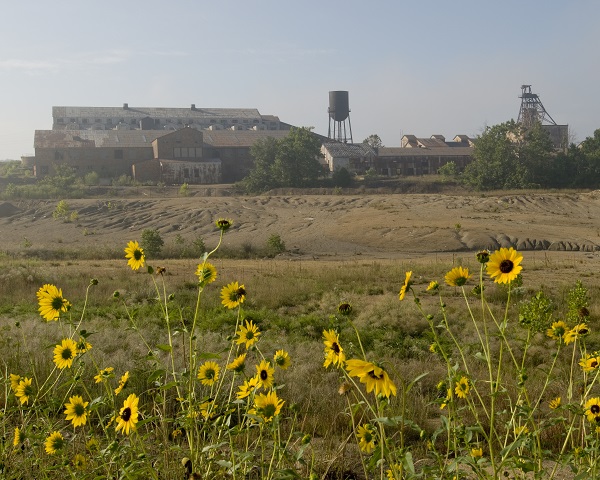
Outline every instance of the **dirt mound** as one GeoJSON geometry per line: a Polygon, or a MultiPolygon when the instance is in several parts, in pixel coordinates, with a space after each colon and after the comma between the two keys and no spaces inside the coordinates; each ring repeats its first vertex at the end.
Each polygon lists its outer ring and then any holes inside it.
{"type": "Polygon", "coordinates": [[[20,212],[20,209],[15,206],[11,203],[7,202],[2,202],[4,203],[0,203],[0,217],[9,217],[16,214],[16,213],[20,212]]]}

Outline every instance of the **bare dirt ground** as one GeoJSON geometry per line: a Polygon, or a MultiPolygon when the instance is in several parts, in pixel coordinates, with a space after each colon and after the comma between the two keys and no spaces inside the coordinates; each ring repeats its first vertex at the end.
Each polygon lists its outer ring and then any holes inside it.
{"type": "Polygon", "coordinates": [[[581,193],[537,193],[452,195],[442,194],[390,194],[219,196],[207,196],[198,191],[189,196],[153,196],[142,191],[137,197],[124,197],[66,200],[71,212],[77,212],[77,218],[69,223],[52,217],[58,200],[28,200],[0,202],[0,226],[1,248],[6,251],[23,251],[26,244],[35,249],[92,249],[107,246],[121,247],[129,240],[140,239],[142,230],[148,228],[158,229],[166,244],[178,238],[190,242],[201,236],[209,247],[219,238],[213,221],[221,217],[233,219],[235,227],[226,235],[226,244],[237,246],[247,243],[262,248],[271,234],[279,234],[289,250],[288,255],[317,258],[361,255],[376,258],[394,258],[446,252],[475,251],[481,249],[513,246],[521,250],[578,251],[600,255],[600,191],[581,193]]]}

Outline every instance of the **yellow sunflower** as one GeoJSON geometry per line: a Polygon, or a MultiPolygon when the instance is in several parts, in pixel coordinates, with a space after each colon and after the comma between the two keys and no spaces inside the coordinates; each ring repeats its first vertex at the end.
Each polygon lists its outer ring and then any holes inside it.
{"type": "Polygon", "coordinates": [[[210,386],[214,385],[219,378],[220,366],[216,362],[208,361],[199,367],[197,377],[203,385],[210,386]]]}
{"type": "Polygon", "coordinates": [[[83,470],[86,468],[87,464],[87,460],[85,456],[81,454],[76,454],[71,461],[72,466],[74,467],[78,470],[83,470]]]}
{"type": "Polygon", "coordinates": [[[81,337],[79,341],[77,343],[77,354],[81,355],[82,354],[88,351],[92,348],[92,345],[88,342],[87,342],[85,338],[81,337]]]}
{"type": "Polygon", "coordinates": [[[380,367],[372,363],[358,359],[351,359],[346,362],[346,370],[350,376],[358,377],[361,383],[365,384],[367,393],[369,393],[374,390],[375,395],[382,395],[389,398],[390,395],[396,395],[397,390],[395,385],[388,376],[387,372],[380,367]]]}
{"type": "Polygon", "coordinates": [[[568,330],[567,324],[563,321],[557,321],[552,323],[551,327],[547,330],[546,335],[551,338],[555,340],[561,340],[564,336],[568,330]]]}
{"type": "Polygon", "coordinates": [[[257,390],[259,384],[259,380],[257,376],[255,376],[245,381],[241,386],[240,384],[237,395],[237,399],[243,399],[249,396],[257,390]]]}
{"type": "Polygon", "coordinates": [[[587,354],[580,360],[579,364],[584,372],[591,372],[597,369],[600,365],[600,356],[593,355],[587,354]]]}
{"type": "Polygon", "coordinates": [[[338,304],[338,312],[342,315],[349,315],[352,311],[352,305],[349,303],[345,302],[338,304]]]}
{"type": "Polygon", "coordinates": [[[197,266],[197,269],[195,273],[198,277],[199,285],[204,286],[209,284],[215,281],[217,277],[217,271],[215,267],[211,263],[207,262],[203,262],[197,266]]]}
{"type": "Polygon", "coordinates": [[[71,421],[74,427],[85,425],[87,420],[87,413],[88,413],[86,408],[89,402],[84,402],[81,396],[76,395],[69,398],[69,403],[65,404],[66,408],[64,412],[66,416],[66,420],[71,421]]]}
{"type": "Polygon", "coordinates": [[[25,432],[18,427],[16,427],[14,432],[13,445],[13,446],[17,447],[23,443],[24,441],[25,443],[26,437],[25,432]]]}
{"type": "Polygon", "coordinates": [[[61,313],[65,313],[70,310],[71,306],[70,302],[63,298],[62,290],[51,284],[46,284],[38,290],[37,294],[40,315],[47,321],[58,320],[61,313]]]}
{"type": "Polygon", "coordinates": [[[282,369],[284,370],[288,368],[291,364],[291,360],[288,353],[284,350],[277,350],[274,355],[274,364],[278,366],[282,369]]]}
{"type": "Polygon", "coordinates": [[[244,371],[245,367],[246,353],[243,353],[237,357],[230,363],[228,364],[226,368],[235,372],[236,373],[241,373],[244,371]]]}
{"type": "Polygon", "coordinates": [[[139,416],[138,407],[139,398],[134,394],[132,392],[124,402],[123,406],[120,410],[117,420],[116,431],[121,430],[124,434],[129,435],[130,431],[135,431],[139,416]]]}
{"type": "Polygon", "coordinates": [[[565,345],[567,345],[575,341],[581,337],[586,336],[589,332],[588,326],[584,323],[580,323],[565,333],[564,337],[563,337],[565,345]]]}
{"type": "Polygon", "coordinates": [[[112,377],[112,373],[114,369],[113,367],[106,367],[108,368],[101,369],[98,374],[95,377],[94,375],[95,383],[100,383],[112,377]]]}
{"type": "Polygon", "coordinates": [[[483,449],[481,448],[472,448],[471,451],[471,457],[475,459],[481,458],[483,455],[483,449]]]}
{"type": "Polygon", "coordinates": [[[369,424],[364,424],[357,427],[356,436],[359,443],[359,447],[361,451],[368,454],[372,452],[375,448],[376,438],[376,430],[369,424]]]}
{"type": "Polygon", "coordinates": [[[554,410],[555,409],[559,408],[561,404],[561,397],[557,397],[555,398],[549,402],[549,408],[554,410]]]}
{"type": "Polygon", "coordinates": [[[471,276],[469,272],[468,268],[464,268],[459,266],[454,268],[446,274],[445,279],[446,283],[451,286],[459,287],[465,285],[468,280],[471,276]]]}
{"type": "Polygon", "coordinates": [[[401,302],[404,298],[406,293],[410,288],[412,284],[410,280],[412,275],[412,271],[408,271],[405,275],[405,279],[404,283],[401,288],[399,294],[399,299],[401,302]]]}
{"type": "Polygon", "coordinates": [[[338,334],[332,329],[323,331],[324,354],[325,358],[323,366],[327,368],[331,365],[339,367],[343,367],[346,358],[343,349],[339,343],[338,334]]]}
{"type": "Polygon", "coordinates": [[[584,406],[586,416],[589,421],[594,423],[600,421],[600,397],[595,397],[589,399],[584,406]]]}
{"type": "Polygon", "coordinates": [[[119,382],[119,383],[118,387],[114,390],[115,395],[118,395],[126,386],[128,382],[129,378],[129,371],[126,371],[122,376],[119,382]]]}
{"type": "Polygon", "coordinates": [[[128,264],[132,270],[137,270],[144,266],[145,261],[145,257],[143,249],[139,245],[137,241],[129,241],[125,250],[125,258],[128,259],[128,264]]]}
{"type": "Polygon", "coordinates": [[[445,409],[446,406],[452,402],[453,398],[453,390],[450,388],[448,388],[447,391],[446,396],[443,402],[441,403],[440,408],[441,410],[445,409]]]}
{"type": "Polygon", "coordinates": [[[455,381],[455,388],[454,390],[456,395],[460,398],[461,398],[465,399],[467,396],[470,390],[470,386],[469,381],[466,376],[462,376],[456,383],[455,381]]]}
{"type": "Polygon", "coordinates": [[[217,411],[218,405],[212,400],[207,400],[209,401],[202,402],[199,407],[199,411],[202,417],[207,420],[211,419],[216,417],[218,412],[217,411]]]}
{"type": "Polygon", "coordinates": [[[245,325],[241,325],[236,333],[238,334],[238,338],[235,343],[239,345],[245,344],[246,348],[249,348],[257,342],[261,333],[256,325],[251,321],[245,320],[245,325]]]}
{"type": "Polygon", "coordinates": [[[266,390],[273,386],[274,376],[274,369],[267,360],[262,360],[260,364],[256,366],[257,375],[259,386],[266,390]]]}
{"type": "Polygon", "coordinates": [[[519,264],[523,261],[523,256],[512,247],[510,248],[501,248],[490,255],[489,260],[486,266],[488,275],[493,278],[495,283],[509,283],[513,281],[521,271],[523,267],[519,264]]]}
{"type": "Polygon", "coordinates": [[[232,309],[238,307],[242,303],[243,303],[246,297],[246,291],[244,285],[239,285],[237,281],[228,284],[221,289],[221,295],[222,303],[226,308],[232,309]]]}
{"type": "Polygon", "coordinates": [[[9,376],[10,380],[11,388],[13,391],[15,393],[19,385],[19,383],[22,378],[20,375],[16,374],[10,374],[9,376]]]}
{"type": "Polygon", "coordinates": [[[59,369],[70,368],[72,365],[73,361],[77,354],[77,346],[76,342],[69,338],[62,340],[61,344],[56,346],[53,351],[54,355],[53,361],[59,369]]]}
{"type": "Polygon", "coordinates": [[[428,286],[426,290],[427,291],[431,292],[435,292],[439,289],[439,285],[437,281],[431,281],[428,286]]]}
{"type": "Polygon", "coordinates": [[[227,231],[233,225],[233,221],[229,219],[221,218],[220,218],[215,222],[217,227],[218,228],[223,232],[227,231]]]}
{"type": "Polygon", "coordinates": [[[59,431],[54,431],[46,438],[45,443],[45,450],[48,454],[53,455],[55,454],[64,447],[65,443],[63,435],[59,431]]]}
{"type": "Polygon", "coordinates": [[[15,395],[19,400],[22,405],[28,403],[29,397],[33,394],[32,379],[25,377],[20,380],[18,385],[15,391],[15,395]]]}
{"type": "Polygon", "coordinates": [[[254,400],[255,412],[262,417],[265,422],[269,422],[276,416],[280,414],[284,401],[278,398],[277,394],[274,390],[265,394],[257,394],[254,400]]]}

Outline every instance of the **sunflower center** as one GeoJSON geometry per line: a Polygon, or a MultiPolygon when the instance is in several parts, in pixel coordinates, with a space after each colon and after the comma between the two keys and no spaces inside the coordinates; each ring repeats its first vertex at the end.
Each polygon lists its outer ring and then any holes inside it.
{"type": "Polygon", "coordinates": [[[369,376],[373,379],[377,380],[381,380],[383,377],[383,373],[379,375],[376,374],[374,370],[370,370],[368,373],[369,376]]]}
{"type": "Polygon", "coordinates": [[[276,411],[275,405],[271,404],[268,404],[263,408],[264,416],[267,418],[273,417],[275,415],[275,411],[276,411]]]}
{"type": "Polygon", "coordinates": [[[85,411],[85,409],[83,405],[78,403],[74,407],[74,412],[76,416],[80,416],[84,415],[85,411]]]}
{"type": "Polygon", "coordinates": [[[578,332],[581,335],[586,335],[588,333],[588,329],[586,328],[580,328],[578,332]]]}
{"type": "Polygon", "coordinates": [[[51,305],[52,309],[57,310],[59,310],[63,308],[63,299],[60,297],[53,297],[51,305]]]}
{"type": "Polygon", "coordinates": [[[598,362],[597,360],[593,360],[590,364],[591,369],[592,368],[594,368],[598,367],[598,362]]]}
{"type": "Polygon", "coordinates": [[[132,412],[130,407],[126,407],[121,414],[121,416],[122,420],[126,422],[130,420],[132,412]]]}
{"type": "Polygon", "coordinates": [[[70,348],[64,348],[62,352],[62,359],[67,360],[71,359],[73,356],[73,354],[70,348]]]}
{"type": "Polygon", "coordinates": [[[513,270],[514,264],[511,260],[507,259],[506,259],[501,262],[499,266],[499,270],[504,274],[510,273],[513,270]]]}
{"type": "Polygon", "coordinates": [[[252,331],[248,331],[246,334],[246,339],[248,340],[252,340],[254,337],[254,333],[252,331]]]}
{"type": "Polygon", "coordinates": [[[260,377],[262,381],[266,381],[268,378],[268,372],[264,369],[260,371],[260,377]]]}
{"type": "Polygon", "coordinates": [[[600,405],[599,405],[596,404],[591,406],[590,411],[592,414],[596,415],[600,413],[600,405]]]}
{"type": "Polygon", "coordinates": [[[205,374],[207,379],[214,379],[215,375],[215,371],[212,369],[208,369],[205,374]]]}
{"type": "Polygon", "coordinates": [[[142,258],[142,253],[141,251],[136,249],[135,251],[134,249],[133,255],[134,259],[138,261],[142,258]]]}
{"type": "Polygon", "coordinates": [[[333,342],[331,348],[336,354],[340,354],[341,350],[341,349],[337,342],[333,342]]]}
{"type": "Polygon", "coordinates": [[[246,295],[246,292],[244,288],[243,287],[239,287],[235,293],[236,297],[239,298],[240,298],[246,295]]]}

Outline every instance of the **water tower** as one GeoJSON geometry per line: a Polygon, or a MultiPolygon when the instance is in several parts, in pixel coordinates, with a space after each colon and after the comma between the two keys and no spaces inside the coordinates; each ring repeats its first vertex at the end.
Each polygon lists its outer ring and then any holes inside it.
{"type": "Polygon", "coordinates": [[[344,143],[348,143],[348,137],[351,143],[353,143],[350,119],[349,115],[350,111],[349,106],[349,98],[348,91],[329,91],[329,105],[328,109],[329,119],[329,131],[328,138],[344,143]],[[348,127],[346,127],[346,121],[347,119],[348,127]],[[333,133],[332,130],[332,123],[333,125],[333,133]],[[349,131],[349,137],[347,134],[349,131]]]}

